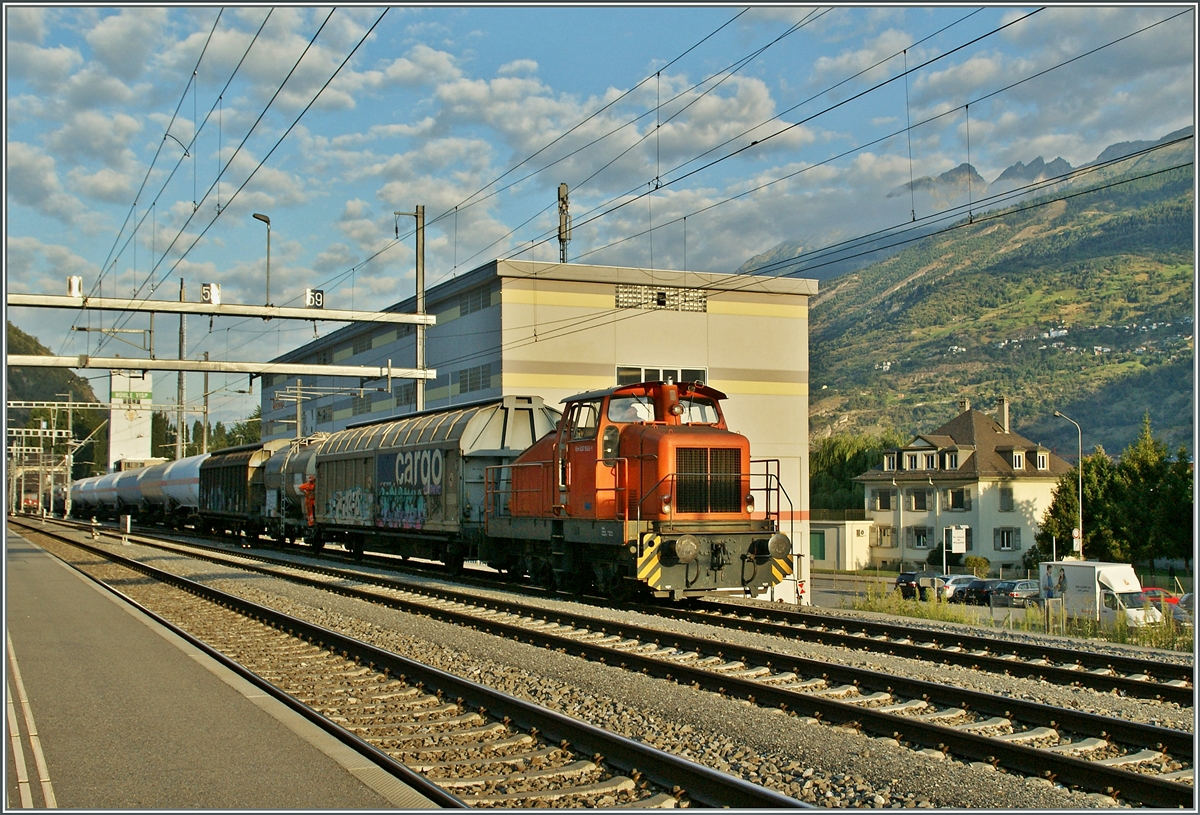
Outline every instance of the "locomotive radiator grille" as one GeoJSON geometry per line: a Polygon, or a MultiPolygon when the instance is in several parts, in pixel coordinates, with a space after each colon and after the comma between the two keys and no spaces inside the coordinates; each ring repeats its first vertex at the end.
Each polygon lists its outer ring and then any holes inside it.
{"type": "Polygon", "coordinates": [[[679,513],[740,512],[742,508],[741,489],[741,451],[736,448],[678,448],[676,452],[676,470],[677,474],[676,507],[679,513]]]}

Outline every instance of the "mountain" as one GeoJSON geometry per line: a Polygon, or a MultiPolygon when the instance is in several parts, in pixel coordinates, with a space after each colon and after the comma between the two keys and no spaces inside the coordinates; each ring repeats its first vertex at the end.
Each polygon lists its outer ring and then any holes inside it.
{"type": "MultiPolygon", "coordinates": [[[[923,223],[917,220],[917,214],[942,212],[953,206],[964,207],[974,200],[973,212],[980,213],[992,209],[1008,194],[1023,187],[1063,176],[1075,170],[1065,159],[1058,157],[1048,163],[1040,156],[1026,164],[1020,161],[1002,171],[989,185],[972,165],[965,163],[936,177],[926,176],[901,185],[886,194],[889,199],[911,196],[914,222],[881,232],[866,238],[846,241],[842,235],[809,234],[800,239],[790,239],[752,257],[740,266],[736,273],[798,276],[824,281],[848,274],[886,259],[915,240],[943,229],[945,222],[923,223]]],[[[1085,167],[1101,165],[1144,150],[1192,136],[1195,128],[1188,126],[1153,141],[1132,141],[1110,145],[1085,167]]],[[[1065,181],[1062,186],[1071,186],[1073,182],[1065,181]]]]}
{"type": "MultiPolygon", "coordinates": [[[[1016,431],[1074,460],[1078,441],[1074,426],[1052,415],[1057,409],[1081,424],[1085,452],[1100,444],[1115,454],[1135,439],[1144,414],[1149,413],[1154,431],[1173,448],[1192,445],[1195,269],[1193,146],[1190,139],[1097,171],[1004,211],[983,213],[893,250],[886,258],[823,282],[810,308],[810,426],[814,435],[889,427],[911,434],[937,426],[955,415],[959,398],[987,411],[1001,395],[1009,399],[1016,431]]],[[[1036,161],[1012,169],[1010,177],[1057,173],[1036,161]]],[[[1131,143],[1104,151],[1113,154],[1138,147],[1131,143]]],[[[1176,141],[1179,133],[1158,142],[1176,141]]]]}

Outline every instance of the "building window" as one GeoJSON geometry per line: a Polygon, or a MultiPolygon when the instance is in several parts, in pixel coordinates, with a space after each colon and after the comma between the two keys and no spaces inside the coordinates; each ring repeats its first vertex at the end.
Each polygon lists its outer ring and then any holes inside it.
{"type": "Polygon", "coordinates": [[[923,489],[910,490],[909,510],[913,511],[928,511],[928,491],[923,489]]]}
{"type": "Polygon", "coordinates": [[[488,308],[493,304],[492,295],[496,288],[495,282],[485,285],[463,293],[459,297],[459,317],[464,316],[488,308]]]}
{"type": "Polygon", "coordinates": [[[957,489],[948,489],[944,491],[943,504],[943,508],[949,510],[958,510],[963,511],[971,509],[971,497],[969,488],[959,488],[957,489]]]}
{"type": "Polygon", "coordinates": [[[871,529],[870,545],[882,548],[895,548],[894,529],[889,526],[883,526],[877,527],[873,526],[871,529]]]}
{"type": "Polygon", "coordinates": [[[1024,456],[1023,452],[1014,451],[1012,455],[1012,465],[1014,470],[1020,470],[1024,469],[1024,456]]]}
{"type": "Polygon", "coordinates": [[[994,529],[994,549],[997,551],[1019,551],[1021,547],[1020,536],[1021,528],[1003,527],[994,529]]]}
{"type": "Polygon", "coordinates": [[[331,364],[332,360],[332,351],[329,349],[322,349],[316,353],[316,364],[323,365],[331,364]]]}
{"type": "Polygon", "coordinates": [[[911,526],[905,528],[905,532],[906,542],[909,548],[922,549],[926,549],[931,548],[933,537],[933,528],[922,526],[911,526]]]}
{"type": "Polygon", "coordinates": [[[634,366],[617,366],[617,385],[619,386],[643,382],[668,381],[676,383],[692,383],[707,384],[707,374],[706,369],[698,368],[691,369],[678,367],[668,368],[646,368],[634,366]]]}
{"type": "Polygon", "coordinates": [[[947,453],[944,458],[945,460],[945,469],[950,470],[957,470],[959,465],[958,462],[958,457],[957,453],[947,453]]]}
{"type": "Polygon", "coordinates": [[[356,396],[352,398],[352,415],[357,416],[367,414],[371,412],[372,398],[370,395],[363,395],[361,396],[356,396]]]}
{"type": "Polygon", "coordinates": [[[874,509],[881,511],[892,511],[892,490],[883,490],[874,490],[874,509]]]}
{"type": "Polygon", "coordinates": [[[916,453],[909,453],[904,456],[905,468],[907,470],[917,470],[918,456],[916,453]]]}
{"type": "MultiPolygon", "coordinates": [[[[953,537],[953,527],[943,527],[944,545],[947,551],[952,551],[953,537]]],[[[967,551],[973,551],[973,541],[972,528],[967,525],[965,529],[966,546],[967,551]]]]}
{"type": "Polygon", "coordinates": [[[316,409],[316,421],[318,425],[332,423],[333,419],[333,407],[331,406],[320,407],[316,409]]]}
{"type": "Polygon", "coordinates": [[[812,560],[824,560],[826,557],[825,542],[825,530],[815,530],[810,532],[810,540],[809,555],[812,560]]]}
{"type": "Polygon", "coordinates": [[[372,346],[372,338],[370,333],[366,333],[355,338],[353,342],[352,351],[352,355],[357,355],[365,352],[371,350],[372,346]]]}
{"type": "Polygon", "coordinates": [[[1037,453],[1036,458],[1036,466],[1038,470],[1047,470],[1049,467],[1049,461],[1048,454],[1044,453],[1037,453]]]}
{"type": "Polygon", "coordinates": [[[1014,511],[1014,496],[1012,487],[1000,487],[999,492],[999,509],[1003,512],[1009,512],[1014,511]]]}
{"type": "Polygon", "coordinates": [[[892,453],[884,454],[883,465],[883,469],[886,471],[894,471],[896,468],[896,454],[892,453]]]}
{"type": "Polygon", "coordinates": [[[408,382],[393,388],[394,404],[397,407],[404,407],[415,406],[416,398],[416,382],[408,382]]]}
{"type": "Polygon", "coordinates": [[[458,377],[459,393],[465,393],[487,389],[491,387],[491,363],[484,364],[467,369],[459,370],[458,377]]]}
{"type": "Polygon", "coordinates": [[[936,453],[928,453],[924,455],[924,469],[936,469],[937,457],[936,453]]]}

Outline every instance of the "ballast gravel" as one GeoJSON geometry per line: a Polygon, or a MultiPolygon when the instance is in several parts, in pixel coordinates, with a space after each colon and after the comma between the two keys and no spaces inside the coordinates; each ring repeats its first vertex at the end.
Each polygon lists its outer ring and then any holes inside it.
{"type": "MultiPolygon", "coordinates": [[[[386,649],[723,771],[767,786],[822,808],[961,808],[1044,809],[1110,808],[1128,806],[1110,797],[1068,790],[1044,779],[1030,778],[899,746],[894,740],[869,737],[847,728],[819,724],[707,692],[444,623],[271,578],[258,580],[228,579],[211,563],[173,559],[173,570],[224,590],[355,637],[386,649]]],[[[1171,704],[1126,698],[1052,684],[836,647],[796,643],[754,634],[738,634],[744,641],[810,657],[941,682],[1182,729],[1193,730],[1194,711],[1171,704]]],[[[654,625],[693,633],[715,629],[656,617],[654,625]]],[[[629,613],[588,606],[587,613],[600,618],[629,620],[629,613]]],[[[524,600],[553,608],[566,607],[560,600],[524,600]]],[[[472,588],[477,594],[500,594],[472,588]]]]}

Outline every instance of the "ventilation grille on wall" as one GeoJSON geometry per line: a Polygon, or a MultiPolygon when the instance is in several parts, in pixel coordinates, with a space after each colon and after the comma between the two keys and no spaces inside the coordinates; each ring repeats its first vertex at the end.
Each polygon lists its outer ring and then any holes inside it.
{"type": "Polygon", "coordinates": [[[693,289],[645,286],[641,285],[616,285],[616,308],[656,309],[693,312],[707,312],[707,296],[705,291],[693,289]]]}

